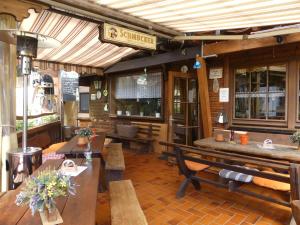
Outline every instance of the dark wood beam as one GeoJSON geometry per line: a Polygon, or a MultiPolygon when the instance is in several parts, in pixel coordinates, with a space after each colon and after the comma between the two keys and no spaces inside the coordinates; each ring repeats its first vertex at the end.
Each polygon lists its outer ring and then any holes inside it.
{"type": "Polygon", "coordinates": [[[282,43],[278,43],[275,37],[271,37],[258,39],[244,40],[240,40],[224,41],[205,45],[203,49],[204,55],[204,56],[216,54],[224,54],[228,53],[235,52],[252,49],[278,45],[283,44],[298,42],[300,41],[300,35],[299,33],[295,33],[287,36],[283,36],[283,41],[282,43]]]}
{"type": "Polygon", "coordinates": [[[192,47],[194,48],[188,48],[184,50],[178,50],[166,53],[154,55],[152,56],[134,59],[132,60],[124,61],[117,63],[111,67],[107,69],[104,73],[113,73],[125,71],[130,70],[147,67],[173,62],[195,58],[196,55],[201,53],[201,52],[200,48],[196,47],[192,47]]]}

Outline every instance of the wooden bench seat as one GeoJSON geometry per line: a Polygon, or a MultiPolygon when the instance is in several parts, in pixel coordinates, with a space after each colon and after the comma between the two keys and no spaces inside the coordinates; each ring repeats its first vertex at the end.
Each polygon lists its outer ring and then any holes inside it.
{"type": "Polygon", "coordinates": [[[107,151],[107,156],[105,162],[105,173],[107,188],[110,181],[115,181],[120,180],[123,178],[123,174],[125,169],[125,164],[123,152],[122,147],[122,143],[111,143],[106,147],[107,151]]]}
{"type": "Polygon", "coordinates": [[[141,208],[138,200],[133,186],[131,180],[125,180],[121,181],[114,181],[110,182],[110,186],[109,193],[110,191],[111,219],[111,225],[146,225],[148,224],[145,216],[141,208]]]}

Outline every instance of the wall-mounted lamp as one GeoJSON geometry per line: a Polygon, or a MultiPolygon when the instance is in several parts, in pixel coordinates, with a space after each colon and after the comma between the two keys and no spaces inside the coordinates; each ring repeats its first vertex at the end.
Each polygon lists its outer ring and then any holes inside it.
{"type": "Polygon", "coordinates": [[[196,58],[196,60],[193,66],[194,69],[200,69],[201,68],[201,64],[196,58]]]}

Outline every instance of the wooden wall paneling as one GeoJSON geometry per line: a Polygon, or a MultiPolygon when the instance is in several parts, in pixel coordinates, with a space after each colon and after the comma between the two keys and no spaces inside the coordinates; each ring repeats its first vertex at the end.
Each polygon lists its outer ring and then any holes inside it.
{"type": "Polygon", "coordinates": [[[212,123],[211,112],[209,96],[208,86],[207,75],[206,64],[205,60],[201,57],[197,55],[197,59],[201,64],[201,68],[197,70],[198,83],[199,91],[199,100],[201,108],[201,114],[203,126],[203,133],[204,137],[208,137],[212,136],[212,123]]]}
{"type": "MultiPolygon", "coordinates": [[[[104,108],[107,98],[109,99],[109,97],[105,97],[103,94],[103,90],[105,89],[105,82],[107,82],[107,80],[101,79],[102,82],[101,89],[99,89],[99,91],[101,91],[101,99],[91,100],[91,96],[89,99],[90,103],[89,110],[90,117],[92,121],[104,120],[108,120],[109,118],[109,112],[105,112],[104,109],[104,108]]],[[[90,95],[93,94],[97,95],[96,94],[98,90],[97,90],[96,91],[93,81],[93,79],[90,83],[90,95]]],[[[95,78],[94,80],[100,80],[99,78],[95,78]]],[[[109,88],[109,85],[107,85],[107,88],[109,88]]]]}
{"type": "MultiPolygon", "coordinates": [[[[279,44],[274,37],[270,37],[266,38],[259,39],[245,40],[223,41],[219,42],[205,45],[203,49],[204,55],[223,54],[252,49],[260,48],[270,46],[275,46],[279,45],[279,44]]],[[[298,42],[300,41],[300,34],[298,33],[297,33],[285,36],[283,42],[284,44],[298,42]]]]}

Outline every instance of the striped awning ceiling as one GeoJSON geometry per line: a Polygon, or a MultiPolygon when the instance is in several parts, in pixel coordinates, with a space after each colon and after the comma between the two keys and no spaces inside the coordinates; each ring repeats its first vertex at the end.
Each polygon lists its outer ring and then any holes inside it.
{"type": "Polygon", "coordinates": [[[89,0],[90,4],[98,4],[122,11],[131,15],[151,21],[179,31],[186,32],[209,31],[242,28],[263,26],[283,24],[296,23],[300,22],[300,0],[89,0]]]}
{"type": "Polygon", "coordinates": [[[22,21],[21,30],[39,33],[52,37],[61,42],[61,46],[57,48],[47,49],[38,49],[38,55],[37,59],[56,62],[105,68],[120,60],[122,58],[136,52],[134,49],[126,47],[119,47],[115,45],[106,43],[101,43],[98,38],[99,34],[98,28],[98,24],[77,19],[47,11],[43,11],[39,14],[32,12],[31,13],[30,17],[22,21]]]}

